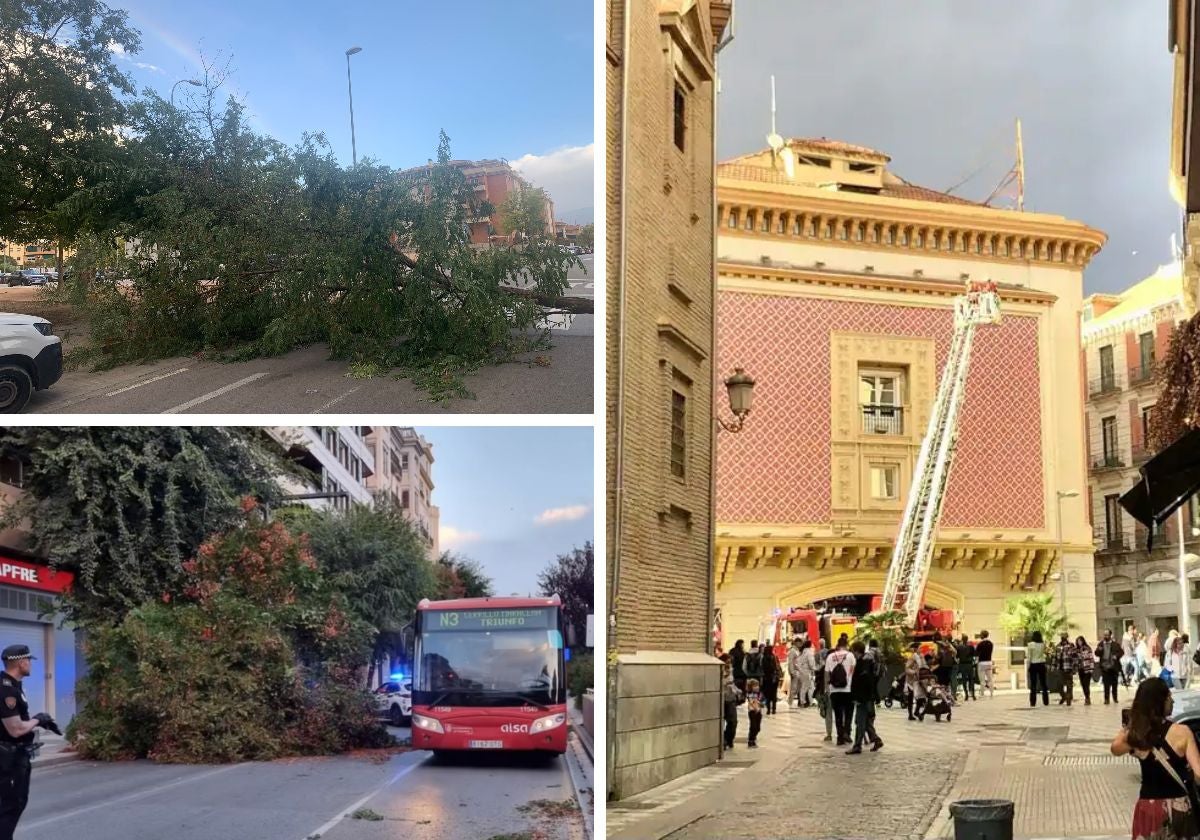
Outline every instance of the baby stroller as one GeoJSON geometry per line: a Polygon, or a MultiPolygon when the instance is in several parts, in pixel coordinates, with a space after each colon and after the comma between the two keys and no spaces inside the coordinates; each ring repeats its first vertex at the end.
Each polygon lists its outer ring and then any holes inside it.
{"type": "Polygon", "coordinates": [[[888,694],[883,698],[883,702],[886,708],[891,709],[893,705],[898,704],[902,707],[906,707],[906,697],[907,693],[905,676],[901,672],[891,684],[888,694]]]}
{"type": "Polygon", "coordinates": [[[952,712],[953,700],[948,690],[936,682],[936,680],[931,679],[923,683],[927,699],[924,705],[917,714],[918,719],[923,721],[927,714],[933,714],[939,723],[944,714],[948,723],[952,718],[952,712]]]}

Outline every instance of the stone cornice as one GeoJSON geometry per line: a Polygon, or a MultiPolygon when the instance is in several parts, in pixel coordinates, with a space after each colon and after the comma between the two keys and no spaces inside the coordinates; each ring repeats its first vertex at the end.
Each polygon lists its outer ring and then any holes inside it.
{"type": "Polygon", "coordinates": [[[960,258],[965,254],[976,260],[1026,264],[1033,263],[1082,270],[1106,242],[1105,233],[1059,216],[1001,210],[979,206],[830,191],[775,184],[765,185],[718,179],[718,236],[756,237],[782,241],[802,241],[960,258]]]}
{"type": "MultiPolygon", "coordinates": [[[[880,291],[892,291],[951,299],[963,294],[964,286],[962,282],[932,279],[916,279],[882,274],[841,272],[742,262],[727,260],[718,260],[718,290],[735,290],[723,281],[741,279],[773,281],[817,287],[832,286],[880,291]]],[[[1020,287],[998,285],[997,291],[1002,301],[1029,303],[1044,306],[1052,305],[1058,300],[1057,296],[1046,292],[1020,287]]]]}
{"type": "MultiPolygon", "coordinates": [[[[705,32],[699,33],[704,42],[697,44],[691,35],[685,18],[690,14],[695,14],[694,10],[682,13],[676,9],[662,9],[659,14],[660,26],[687,55],[699,71],[704,81],[710,81],[715,78],[715,69],[711,52],[711,34],[705,39],[705,32]],[[706,45],[710,46],[710,50],[704,50],[706,45]]],[[[701,27],[708,28],[703,16],[696,15],[701,27]]]]}

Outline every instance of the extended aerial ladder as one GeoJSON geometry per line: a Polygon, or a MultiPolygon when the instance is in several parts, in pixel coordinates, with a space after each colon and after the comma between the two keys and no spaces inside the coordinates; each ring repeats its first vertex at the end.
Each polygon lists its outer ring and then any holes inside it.
{"type": "Polygon", "coordinates": [[[943,506],[948,479],[955,452],[959,423],[977,325],[1000,322],[999,299],[994,282],[968,282],[967,293],[955,299],[953,339],[914,472],[911,488],[900,525],[882,599],[881,611],[904,611],[910,626],[914,624],[920,609],[934,551],[936,534],[943,506]]]}

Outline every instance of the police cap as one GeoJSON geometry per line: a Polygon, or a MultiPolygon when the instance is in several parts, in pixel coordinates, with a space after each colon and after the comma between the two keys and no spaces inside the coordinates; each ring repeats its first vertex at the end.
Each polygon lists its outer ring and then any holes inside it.
{"type": "Polygon", "coordinates": [[[0,655],[0,659],[6,662],[24,659],[36,659],[37,657],[31,654],[29,646],[19,644],[6,647],[0,655]]]}

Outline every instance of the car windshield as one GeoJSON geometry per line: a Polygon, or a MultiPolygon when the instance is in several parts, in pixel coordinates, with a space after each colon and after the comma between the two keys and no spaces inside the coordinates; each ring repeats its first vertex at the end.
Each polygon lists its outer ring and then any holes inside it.
{"type": "Polygon", "coordinates": [[[442,627],[436,613],[425,615],[425,630],[417,636],[417,671],[413,685],[415,702],[420,705],[511,706],[523,704],[544,705],[565,702],[565,676],[561,670],[563,637],[557,626],[557,611],[523,611],[532,615],[527,625],[486,630],[478,615],[495,615],[497,611],[459,611],[460,625],[442,627]]]}

